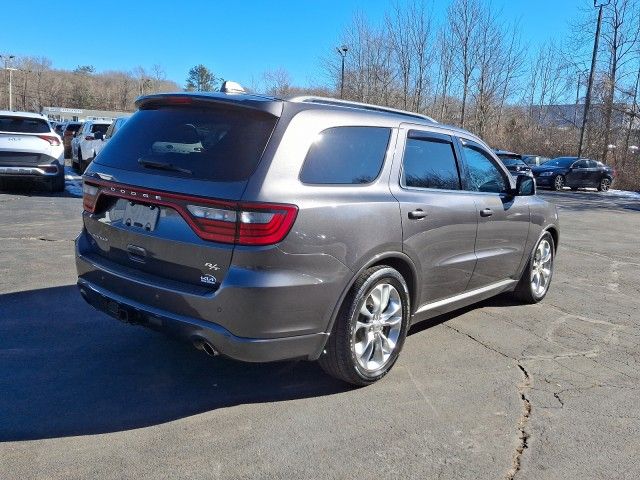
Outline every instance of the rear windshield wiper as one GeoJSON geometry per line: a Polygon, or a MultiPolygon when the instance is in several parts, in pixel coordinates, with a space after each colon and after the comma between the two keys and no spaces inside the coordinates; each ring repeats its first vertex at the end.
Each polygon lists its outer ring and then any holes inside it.
{"type": "Polygon", "coordinates": [[[169,171],[174,171],[191,175],[192,171],[191,170],[179,167],[167,162],[162,162],[149,160],[144,158],[139,158],[138,163],[143,166],[148,168],[152,168],[169,171]]]}

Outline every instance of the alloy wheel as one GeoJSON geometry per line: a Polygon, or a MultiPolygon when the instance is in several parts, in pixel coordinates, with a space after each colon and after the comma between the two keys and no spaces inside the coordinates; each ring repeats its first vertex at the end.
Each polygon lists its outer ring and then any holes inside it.
{"type": "Polygon", "coordinates": [[[358,313],[355,327],[352,334],[352,348],[359,366],[367,372],[375,372],[386,366],[396,348],[401,331],[403,315],[403,308],[401,296],[395,287],[388,283],[379,283],[369,291],[358,313]]]}
{"type": "Polygon", "coordinates": [[[537,297],[541,297],[546,293],[551,279],[553,263],[553,253],[551,244],[547,239],[543,238],[538,245],[533,259],[531,271],[531,287],[533,292],[537,297]]]}

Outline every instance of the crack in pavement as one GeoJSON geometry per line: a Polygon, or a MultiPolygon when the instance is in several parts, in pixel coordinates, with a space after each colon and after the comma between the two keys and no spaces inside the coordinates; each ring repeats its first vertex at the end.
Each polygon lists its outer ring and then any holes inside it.
{"type": "Polygon", "coordinates": [[[515,361],[517,366],[523,374],[523,381],[518,386],[518,391],[523,405],[521,414],[518,423],[518,442],[513,456],[512,465],[504,477],[508,480],[513,480],[521,468],[521,461],[523,453],[529,447],[528,442],[531,434],[526,430],[531,416],[532,404],[526,394],[531,387],[532,381],[532,377],[522,364],[520,360],[500,351],[481,341],[475,337],[452,326],[444,322],[442,325],[466,337],[479,344],[485,348],[506,358],[515,361]]]}

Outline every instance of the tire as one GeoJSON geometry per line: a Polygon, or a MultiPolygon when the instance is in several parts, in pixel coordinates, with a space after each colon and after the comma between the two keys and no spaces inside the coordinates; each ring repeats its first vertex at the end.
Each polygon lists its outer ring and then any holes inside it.
{"type": "Polygon", "coordinates": [[[602,192],[606,192],[610,189],[611,183],[611,179],[607,177],[603,177],[597,187],[598,191],[602,192]]]}
{"type": "Polygon", "coordinates": [[[530,256],[530,258],[514,291],[515,298],[521,302],[527,304],[534,304],[540,302],[547,294],[553,275],[553,271],[555,259],[555,246],[553,238],[549,232],[545,232],[544,234],[536,244],[530,256]],[[549,260],[548,261],[548,275],[544,280],[544,288],[537,289],[534,280],[534,275],[537,273],[539,281],[544,277],[544,266],[547,262],[540,264],[539,260],[541,256],[546,256],[545,242],[548,247],[549,260]]]}
{"type": "Polygon", "coordinates": [[[571,187],[571,191],[578,191],[578,187],[571,187]]]}
{"type": "Polygon", "coordinates": [[[554,177],[553,186],[552,188],[556,191],[562,191],[565,184],[565,179],[563,175],[558,175],[554,177]]]}
{"type": "Polygon", "coordinates": [[[48,184],[49,190],[49,191],[54,192],[60,192],[64,191],[65,187],[65,180],[64,171],[61,175],[57,175],[50,180],[48,184]]]}
{"type": "Polygon", "coordinates": [[[350,290],[341,307],[323,353],[318,361],[323,370],[331,376],[356,386],[364,386],[374,383],[386,375],[394,365],[403,346],[409,325],[410,311],[410,299],[406,282],[400,273],[391,267],[382,265],[370,268],[362,273],[350,290]],[[384,308],[376,308],[374,298],[383,299],[386,295],[387,301],[384,308]]]}

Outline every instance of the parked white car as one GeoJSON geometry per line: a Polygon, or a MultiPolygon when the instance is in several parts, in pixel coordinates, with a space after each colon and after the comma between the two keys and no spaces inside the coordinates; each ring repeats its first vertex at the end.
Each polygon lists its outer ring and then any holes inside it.
{"type": "Polygon", "coordinates": [[[45,183],[51,191],[63,191],[65,186],[64,169],[64,149],[60,136],[55,133],[44,115],[25,112],[0,111],[0,180],[12,178],[24,178],[37,182],[45,183]]]}
{"type": "Polygon", "coordinates": [[[84,124],[81,130],[78,131],[71,142],[72,158],[72,167],[82,172],[96,156],[96,146],[102,143],[105,134],[112,122],[108,121],[88,120],[84,124]]]}
{"type": "Polygon", "coordinates": [[[110,140],[126,122],[130,117],[117,117],[113,122],[108,128],[105,134],[102,142],[96,142],[94,146],[95,155],[97,156],[110,140]]]}

